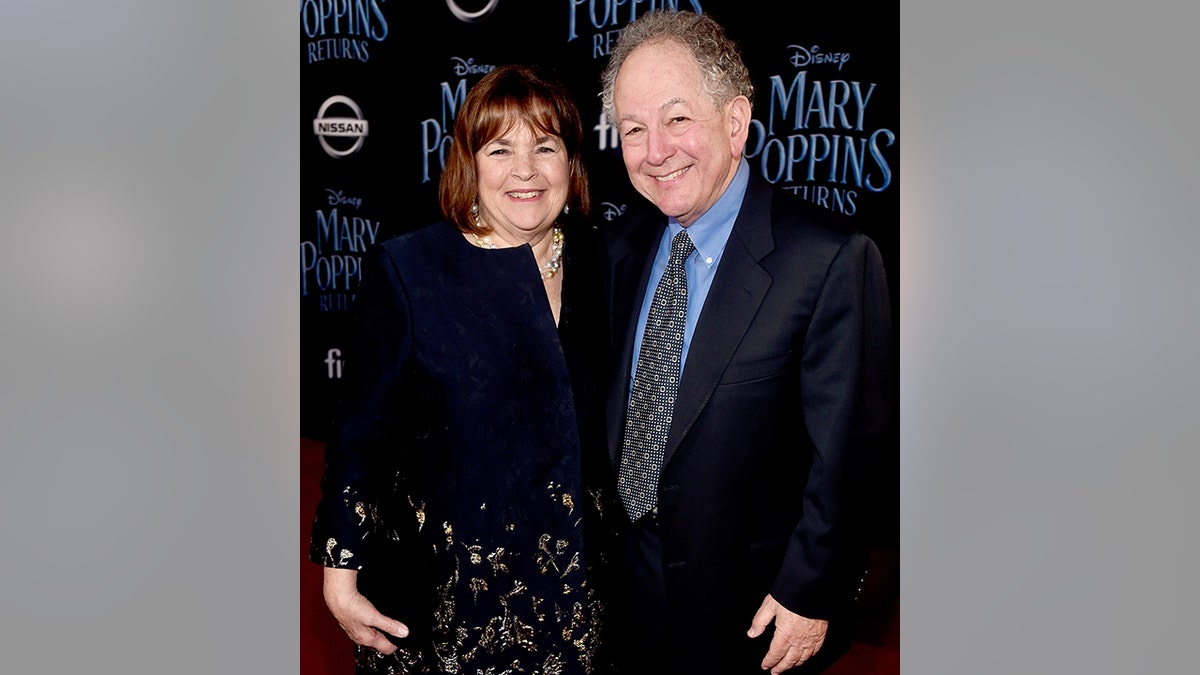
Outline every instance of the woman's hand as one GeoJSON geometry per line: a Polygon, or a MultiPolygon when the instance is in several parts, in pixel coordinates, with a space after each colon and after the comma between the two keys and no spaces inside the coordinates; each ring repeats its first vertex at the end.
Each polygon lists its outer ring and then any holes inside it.
{"type": "Polygon", "coordinates": [[[408,637],[408,627],[399,621],[381,614],[368,599],[357,591],[357,570],[326,567],[324,571],[323,584],[324,599],[332,614],[346,633],[355,643],[375,649],[383,654],[391,654],[398,648],[384,636],[381,631],[400,638],[408,637]]]}

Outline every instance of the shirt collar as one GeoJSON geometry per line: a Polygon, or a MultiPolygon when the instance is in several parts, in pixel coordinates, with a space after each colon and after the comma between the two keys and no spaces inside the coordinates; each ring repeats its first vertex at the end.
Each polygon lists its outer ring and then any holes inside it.
{"type": "MultiPolygon", "coordinates": [[[[698,254],[700,262],[710,267],[718,260],[731,232],[745,194],[749,178],[749,166],[746,158],[742,157],[731,183],[716,203],[687,229],[698,254]]],[[[683,229],[674,217],[668,219],[669,239],[683,229]]]]}

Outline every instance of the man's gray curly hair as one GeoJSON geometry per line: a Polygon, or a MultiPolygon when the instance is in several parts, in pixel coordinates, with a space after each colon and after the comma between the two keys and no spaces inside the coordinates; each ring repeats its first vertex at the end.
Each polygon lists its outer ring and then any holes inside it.
{"type": "Polygon", "coordinates": [[[737,44],[726,35],[722,26],[709,16],[688,11],[671,11],[661,10],[643,14],[623,30],[601,75],[603,111],[610,122],[616,124],[613,96],[616,77],[626,58],[639,46],[666,41],[675,41],[688,48],[703,74],[704,90],[715,108],[720,109],[737,96],[744,95],[752,104],[754,88],[737,44]]]}

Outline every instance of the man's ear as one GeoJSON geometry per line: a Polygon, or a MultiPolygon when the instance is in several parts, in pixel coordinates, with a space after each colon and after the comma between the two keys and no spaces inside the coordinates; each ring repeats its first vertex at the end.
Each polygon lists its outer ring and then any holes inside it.
{"type": "Polygon", "coordinates": [[[727,113],[729,121],[731,149],[734,156],[740,156],[748,137],[748,132],[751,119],[751,105],[747,97],[743,95],[739,95],[728,104],[727,113]]]}

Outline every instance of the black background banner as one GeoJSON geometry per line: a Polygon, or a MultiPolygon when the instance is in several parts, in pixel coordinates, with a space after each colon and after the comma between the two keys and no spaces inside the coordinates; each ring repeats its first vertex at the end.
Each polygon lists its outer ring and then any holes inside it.
{"type": "Polygon", "coordinates": [[[674,2],[559,0],[314,0],[301,2],[301,203],[299,256],[301,305],[301,436],[325,440],[345,366],[342,349],[348,314],[360,280],[360,263],[364,248],[439,219],[436,190],[454,117],[468,90],[486,72],[503,63],[536,63],[553,69],[567,84],[579,104],[589,142],[585,150],[597,219],[609,221],[640,199],[625,175],[615,131],[601,116],[599,75],[623,26],[651,9],[679,9],[711,14],[741,46],[756,88],[752,129],[745,153],[753,171],[819,205],[847,215],[880,245],[899,323],[899,3],[853,2],[828,3],[733,0],[681,0],[674,2]]]}
{"type": "MultiPolygon", "coordinates": [[[[296,222],[309,239],[324,183],[301,194],[301,175],[317,169],[312,121],[321,102],[302,34],[296,40],[297,2],[161,2],[9,3],[0,31],[8,127],[0,170],[5,209],[4,410],[0,534],[15,546],[1,565],[9,621],[0,637],[7,672],[181,672],[301,672],[296,596],[311,513],[299,513],[299,320],[296,222]]],[[[1091,675],[1189,671],[1197,595],[1192,560],[1195,527],[1196,351],[1195,274],[1197,157],[1192,138],[1200,105],[1194,87],[1194,10],[1182,2],[1106,4],[1054,0],[976,3],[922,0],[901,6],[905,181],[900,215],[903,259],[901,507],[905,674],[1011,673],[1011,659],[994,657],[997,643],[1019,645],[1020,662],[1091,675]]],[[[864,4],[850,24],[889,40],[895,28],[864,4]]],[[[737,4],[771,31],[770,5],[798,2],[737,4]]],[[[393,34],[415,41],[425,30],[389,14],[393,34]]],[[[385,77],[400,80],[432,65],[418,60],[385,77]]],[[[388,0],[385,13],[417,4],[388,0]]],[[[865,65],[856,51],[842,72],[865,65]]],[[[397,183],[397,204],[414,205],[397,183]]]]}

